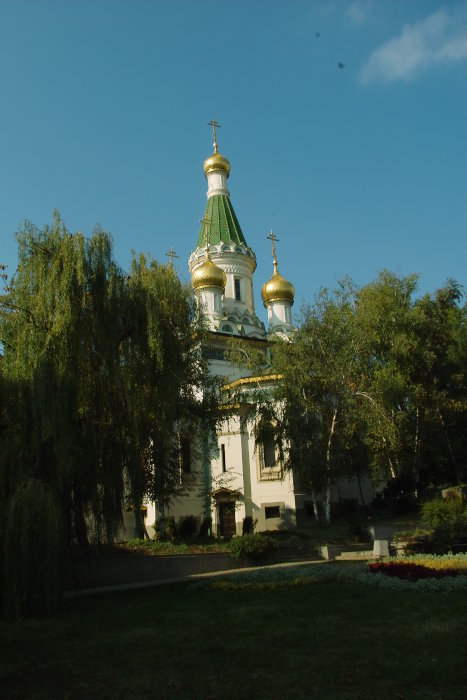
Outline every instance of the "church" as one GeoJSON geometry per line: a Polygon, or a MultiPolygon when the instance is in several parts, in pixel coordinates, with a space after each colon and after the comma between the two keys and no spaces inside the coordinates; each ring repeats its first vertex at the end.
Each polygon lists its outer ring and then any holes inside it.
{"type": "MultiPolygon", "coordinates": [[[[189,256],[188,265],[194,295],[204,308],[209,326],[209,344],[204,348],[211,374],[222,377],[226,396],[232,393],[237,397],[217,431],[216,445],[199,438],[180,438],[180,478],[186,487],[185,494],[174,501],[166,514],[179,522],[188,516],[194,516],[198,525],[206,518],[211,519],[212,534],[224,537],[242,533],[245,519],[254,524],[256,531],[278,530],[305,524],[314,518],[311,495],[299,492],[294,486],[293,472],[284,469],[273,443],[256,444],[254,433],[255,415],[251,412],[255,391],[265,392],[281,378],[266,374],[257,377],[230,362],[226,352],[232,337],[242,338],[243,347],[251,347],[267,355],[270,340],[278,334],[284,340],[292,341],[294,330],[292,314],[295,287],[279,273],[275,245],[276,238],[272,230],[268,236],[272,245],[272,277],[261,286],[262,301],[267,311],[267,329],[255,312],[253,277],[256,267],[256,257],[246,240],[231,202],[227,184],[230,172],[230,163],[218,150],[215,121],[211,121],[213,136],[213,153],[204,161],[203,168],[207,183],[207,201],[195,248],[189,256]]],[[[352,481],[344,481],[334,486],[333,501],[360,501],[360,493],[352,481]]],[[[157,518],[156,505],[149,503],[145,515],[146,530],[152,536],[157,518]]],[[[364,498],[367,503],[372,500],[373,490],[369,481],[364,484],[364,498]]]]}

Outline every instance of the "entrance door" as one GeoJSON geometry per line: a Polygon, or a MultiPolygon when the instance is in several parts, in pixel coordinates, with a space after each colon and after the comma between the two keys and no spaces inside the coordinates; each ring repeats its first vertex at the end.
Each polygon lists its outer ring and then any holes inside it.
{"type": "Polygon", "coordinates": [[[219,503],[219,517],[220,535],[226,537],[232,536],[236,534],[235,511],[235,502],[233,501],[227,502],[219,503]]]}

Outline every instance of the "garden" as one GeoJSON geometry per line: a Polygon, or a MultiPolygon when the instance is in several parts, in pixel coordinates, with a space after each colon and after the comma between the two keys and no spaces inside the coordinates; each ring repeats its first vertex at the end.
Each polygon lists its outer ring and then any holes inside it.
{"type": "Polygon", "coordinates": [[[184,698],[209,700],[222,696],[225,700],[278,697],[341,700],[376,697],[380,700],[463,700],[467,689],[465,620],[467,616],[467,555],[429,556],[406,558],[414,566],[456,572],[455,576],[414,581],[387,576],[364,563],[348,564],[321,563],[294,567],[263,567],[253,572],[244,572],[131,591],[77,598],[67,601],[59,619],[28,619],[15,623],[0,623],[0,636],[4,639],[0,675],[3,698],[43,700],[53,698],[184,698]]]}

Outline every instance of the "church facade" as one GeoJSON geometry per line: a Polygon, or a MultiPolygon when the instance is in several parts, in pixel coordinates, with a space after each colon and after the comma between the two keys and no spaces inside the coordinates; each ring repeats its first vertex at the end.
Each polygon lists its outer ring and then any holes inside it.
{"type": "MultiPolygon", "coordinates": [[[[267,329],[255,312],[253,277],[256,266],[256,257],[246,240],[232,205],[227,185],[231,164],[218,150],[215,126],[213,121],[213,153],[204,162],[203,169],[208,184],[206,205],[195,249],[189,254],[188,265],[194,295],[204,307],[210,330],[209,344],[205,348],[211,373],[225,379],[226,394],[236,395],[235,401],[219,426],[214,444],[197,436],[182,440],[180,478],[183,482],[185,494],[174,501],[166,514],[178,522],[189,516],[194,516],[199,525],[205,518],[211,518],[213,534],[226,537],[242,533],[245,518],[251,519],[257,531],[276,530],[302,525],[314,517],[311,496],[296,490],[292,472],[284,470],[273,444],[256,444],[254,432],[256,418],[253,411],[255,391],[267,392],[279,378],[270,375],[252,376],[225,358],[231,337],[241,338],[243,347],[251,347],[267,355],[270,338],[278,334],[285,340],[291,340],[294,330],[292,314],[294,299],[294,286],[279,274],[273,232],[268,236],[272,244],[273,271],[271,278],[262,285],[261,296],[267,312],[268,324],[267,329]]],[[[351,481],[334,486],[333,500],[360,500],[359,491],[351,481]]],[[[147,504],[145,523],[150,536],[157,516],[154,504],[147,504]]],[[[366,503],[372,500],[372,486],[368,481],[364,486],[366,503]]]]}

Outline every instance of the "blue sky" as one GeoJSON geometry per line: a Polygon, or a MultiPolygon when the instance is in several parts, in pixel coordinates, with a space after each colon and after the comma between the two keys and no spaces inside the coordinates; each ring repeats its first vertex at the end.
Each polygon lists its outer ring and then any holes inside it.
{"type": "Polygon", "coordinates": [[[214,117],[221,125],[218,134],[219,151],[231,161],[230,191],[232,201],[247,241],[258,257],[254,281],[257,312],[265,319],[259,291],[272,272],[271,250],[265,234],[272,228],[279,239],[277,249],[280,273],[296,285],[296,308],[323,287],[334,287],[345,274],[365,285],[384,267],[400,275],[420,273],[420,292],[433,291],[450,276],[467,285],[467,94],[467,2],[435,2],[431,0],[246,1],[238,0],[125,0],[0,0],[0,262],[8,263],[10,275],[16,267],[15,232],[25,218],[42,228],[57,207],[70,230],[90,234],[96,222],[113,234],[117,261],[127,269],[131,250],[147,252],[160,262],[171,245],[180,257],[176,262],[180,275],[188,278],[186,260],[195,243],[205,204],[206,183],[201,165],[213,148],[208,121],[214,117]]]}

